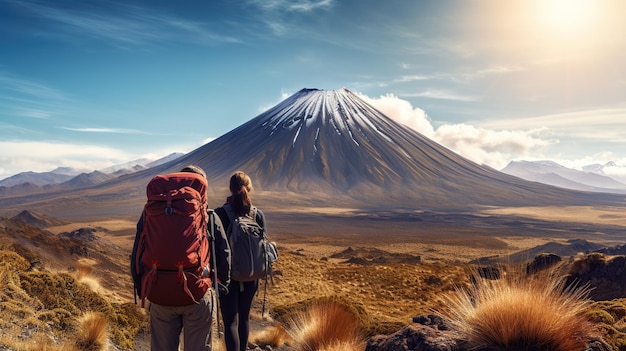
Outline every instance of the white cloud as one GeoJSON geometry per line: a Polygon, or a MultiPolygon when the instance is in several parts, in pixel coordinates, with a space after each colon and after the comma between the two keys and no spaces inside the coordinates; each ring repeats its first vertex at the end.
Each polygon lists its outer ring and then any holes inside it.
{"type": "Polygon", "coordinates": [[[310,12],[319,9],[330,9],[334,4],[335,0],[297,0],[295,1],[291,0],[249,0],[250,3],[255,5],[266,11],[279,11],[310,12]]]}
{"type": "Polygon", "coordinates": [[[259,115],[260,114],[264,112],[267,111],[292,95],[293,95],[293,93],[282,91],[281,90],[281,95],[279,99],[276,101],[272,103],[265,105],[259,106],[258,111],[259,115]]]}
{"type": "Polygon", "coordinates": [[[617,107],[612,109],[596,109],[522,118],[516,118],[476,122],[478,126],[489,129],[497,129],[505,127],[512,130],[518,130],[530,126],[542,127],[545,131],[543,137],[559,138],[560,143],[550,148],[550,159],[567,167],[578,169],[590,164],[623,160],[626,142],[626,108],[617,107]]]}
{"type": "Polygon", "coordinates": [[[383,95],[378,98],[371,98],[360,93],[359,96],[384,114],[392,118],[397,121],[402,123],[431,138],[434,136],[434,129],[424,110],[417,107],[414,108],[409,102],[391,94],[383,95]]]}
{"type": "Polygon", "coordinates": [[[41,109],[21,107],[17,107],[15,112],[17,116],[28,117],[26,118],[43,119],[49,119],[52,115],[51,111],[46,111],[41,109]]]}
{"type": "Polygon", "coordinates": [[[531,156],[531,152],[536,152],[549,145],[558,141],[543,139],[537,135],[542,133],[542,129],[520,130],[494,130],[481,128],[466,124],[455,124],[453,125],[443,125],[437,128],[434,138],[434,140],[458,153],[463,156],[475,162],[488,165],[496,169],[500,169],[506,166],[512,159],[519,158],[527,158],[531,156]]]}
{"type": "Polygon", "coordinates": [[[149,134],[143,131],[134,129],[111,128],[98,128],[90,127],[80,128],[60,127],[62,129],[79,132],[94,133],[105,133],[128,134],[149,134]]]}
{"type": "MultiPolygon", "coordinates": [[[[208,137],[210,138],[205,138],[202,142],[202,144],[200,146],[204,145],[216,139],[216,137],[208,137]]],[[[191,150],[190,148],[189,150],[191,150]]]]}
{"type": "Polygon", "coordinates": [[[626,159],[623,159],[615,161],[616,165],[615,166],[611,166],[605,167],[603,169],[604,174],[613,178],[625,184],[626,184],[626,159]]]}
{"type": "Polygon", "coordinates": [[[6,92],[11,92],[11,95],[15,95],[33,97],[38,99],[53,100],[63,100],[67,101],[70,100],[66,94],[57,89],[52,88],[48,86],[38,82],[31,81],[13,76],[6,72],[0,72],[0,88],[6,92]]]}
{"type": "Polygon", "coordinates": [[[474,80],[487,78],[496,75],[504,75],[516,72],[520,72],[528,70],[527,68],[520,66],[493,66],[485,68],[474,70],[476,71],[467,72],[457,75],[451,76],[450,79],[453,80],[459,80],[470,81],[474,80]]]}
{"type": "Polygon", "coordinates": [[[301,1],[294,3],[292,3],[289,7],[290,10],[296,11],[309,12],[313,10],[322,8],[323,9],[327,9],[333,7],[333,0],[322,0],[318,1],[304,0],[306,1],[301,1]]]}
{"type": "Polygon", "coordinates": [[[613,109],[596,109],[554,114],[545,115],[530,117],[517,118],[497,119],[486,121],[482,124],[495,127],[510,126],[516,127],[522,125],[540,125],[548,127],[575,127],[597,125],[604,127],[618,123],[626,126],[626,108],[615,108],[613,109]]]}
{"type": "Polygon", "coordinates": [[[141,158],[157,159],[175,152],[187,153],[213,140],[215,138],[208,138],[195,144],[170,145],[166,148],[143,154],[129,152],[129,151],[106,146],[55,142],[21,141],[0,141],[0,180],[24,171],[45,172],[50,171],[58,167],[70,167],[86,171],[90,171],[124,163],[141,158]]]}
{"type": "Polygon", "coordinates": [[[530,157],[533,152],[537,153],[543,148],[558,141],[543,137],[545,129],[541,128],[512,130],[508,129],[498,130],[478,127],[466,124],[444,124],[435,129],[427,115],[422,109],[415,107],[409,102],[393,95],[389,94],[374,98],[359,94],[362,98],[387,116],[412,128],[440,144],[477,163],[488,165],[496,169],[500,169],[506,166],[513,158],[530,157]]]}
{"type": "Polygon", "coordinates": [[[108,9],[91,7],[89,11],[76,9],[68,10],[60,7],[48,6],[33,1],[24,1],[19,3],[22,7],[39,16],[66,26],[71,33],[70,40],[75,40],[76,34],[109,41],[127,48],[137,45],[143,46],[157,44],[164,41],[179,41],[190,42],[205,45],[213,45],[219,43],[239,43],[240,39],[227,35],[222,35],[207,28],[206,24],[187,20],[181,17],[176,17],[168,13],[158,12],[149,8],[134,6],[119,6],[115,15],[111,14],[108,9]]]}
{"type": "Polygon", "coordinates": [[[475,101],[479,99],[474,96],[466,96],[444,90],[428,89],[423,91],[414,93],[402,94],[403,96],[412,97],[424,97],[434,99],[448,100],[463,101],[475,101]]]}
{"type": "Polygon", "coordinates": [[[93,170],[128,161],[130,156],[127,151],[104,146],[28,141],[0,141],[0,178],[4,178],[26,170],[38,172],[50,171],[58,167],[71,167],[81,169],[89,169],[93,170]]]}
{"type": "Polygon", "coordinates": [[[64,110],[66,105],[74,103],[68,94],[59,90],[42,83],[22,78],[6,72],[0,71],[0,103],[3,107],[5,113],[13,114],[17,117],[24,117],[30,119],[35,119],[46,120],[58,115],[60,111],[64,110]]]}
{"type": "Polygon", "coordinates": [[[437,78],[433,76],[419,75],[406,75],[400,77],[393,80],[393,83],[402,83],[418,81],[429,80],[437,78]]]}

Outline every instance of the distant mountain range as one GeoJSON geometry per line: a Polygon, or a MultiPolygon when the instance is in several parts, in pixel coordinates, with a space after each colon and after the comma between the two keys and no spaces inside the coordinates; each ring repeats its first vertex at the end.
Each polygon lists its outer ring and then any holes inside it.
{"type": "Polygon", "coordinates": [[[84,187],[101,183],[118,177],[127,174],[138,172],[176,159],[182,156],[182,153],[173,153],[162,158],[155,160],[144,158],[128,162],[123,164],[111,166],[100,170],[88,171],[67,167],[60,167],[48,172],[22,172],[7,178],[0,180],[0,197],[32,194],[52,190],[56,188],[71,188],[84,187]]]}
{"type": "Polygon", "coordinates": [[[73,190],[57,188],[30,196],[0,197],[0,209],[4,211],[27,209],[60,217],[93,215],[96,210],[105,215],[135,215],[145,201],[145,186],[154,175],[177,171],[187,164],[196,164],[205,169],[210,186],[209,198],[212,205],[221,205],[228,192],[228,180],[234,171],[243,170],[251,176],[262,205],[285,210],[318,207],[363,210],[414,211],[418,209],[436,209],[450,211],[461,211],[492,206],[514,206],[624,204],[624,196],[576,191],[525,180],[470,161],[408,127],[389,118],[347,89],[334,90],[302,89],[270,109],[218,138],[176,159],[139,171],[73,190]]]}
{"type": "Polygon", "coordinates": [[[626,194],[626,185],[610,176],[606,175],[605,171],[608,167],[613,170],[620,167],[613,162],[610,162],[604,165],[596,164],[583,167],[583,170],[578,170],[565,167],[553,161],[513,161],[500,171],[528,180],[569,189],[587,191],[626,194]]]}

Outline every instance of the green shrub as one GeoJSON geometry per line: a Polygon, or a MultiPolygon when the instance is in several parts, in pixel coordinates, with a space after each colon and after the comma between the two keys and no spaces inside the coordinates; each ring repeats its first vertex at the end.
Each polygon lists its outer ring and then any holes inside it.
{"type": "Polygon", "coordinates": [[[594,322],[597,323],[599,330],[606,342],[613,347],[613,349],[621,351],[626,351],[626,299],[616,299],[608,301],[599,301],[594,303],[590,308],[588,312],[594,322]]]}

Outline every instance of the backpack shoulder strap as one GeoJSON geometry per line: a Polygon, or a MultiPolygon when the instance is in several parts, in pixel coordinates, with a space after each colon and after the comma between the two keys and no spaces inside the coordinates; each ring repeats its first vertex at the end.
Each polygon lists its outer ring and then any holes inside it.
{"type": "MultiPolygon", "coordinates": [[[[223,208],[229,222],[233,221],[238,217],[235,213],[231,205],[227,203],[228,204],[224,204],[222,208],[223,208]]],[[[250,211],[248,215],[250,217],[256,221],[257,209],[255,206],[252,206],[250,211]]]]}
{"type": "Polygon", "coordinates": [[[214,212],[219,218],[221,222],[224,227],[225,230],[226,228],[226,226],[230,220],[227,213],[226,212],[225,208],[221,207],[217,207],[219,208],[215,208],[214,212]]]}

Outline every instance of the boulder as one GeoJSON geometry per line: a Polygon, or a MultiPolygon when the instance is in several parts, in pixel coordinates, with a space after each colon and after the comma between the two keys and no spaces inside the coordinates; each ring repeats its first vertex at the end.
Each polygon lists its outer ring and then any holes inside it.
{"type": "Polygon", "coordinates": [[[591,253],[575,260],[570,269],[568,278],[566,282],[568,286],[574,284],[581,286],[588,284],[591,289],[590,293],[590,298],[597,301],[604,300],[609,300],[626,297],[626,256],[621,255],[617,256],[610,256],[599,253],[591,253]]]}
{"type": "Polygon", "coordinates": [[[551,267],[558,263],[562,261],[561,257],[555,254],[551,253],[540,253],[534,257],[533,261],[532,261],[526,265],[526,274],[532,274],[551,267]]]}
{"type": "Polygon", "coordinates": [[[365,351],[449,351],[458,350],[455,334],[449,331],[444,319],[435,315],[413,317],[413,323],[390,335],[377,335],[369,339],[365,351]]]}

